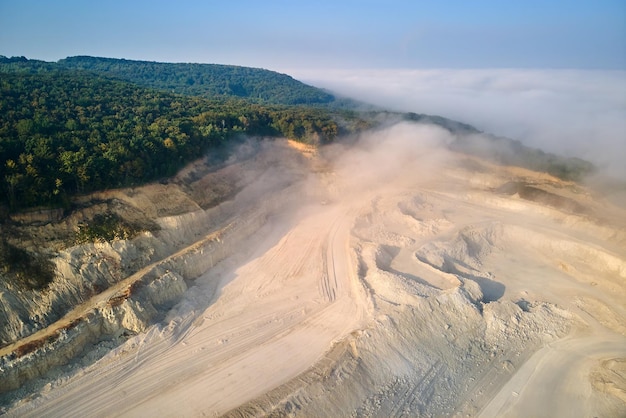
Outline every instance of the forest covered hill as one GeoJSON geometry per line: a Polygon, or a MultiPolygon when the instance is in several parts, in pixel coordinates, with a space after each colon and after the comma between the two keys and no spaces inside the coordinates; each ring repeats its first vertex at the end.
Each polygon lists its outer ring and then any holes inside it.
{"type": "Polygon", "coordinates": [[[280,136],[316,144],[330,143],[339,135],[354,133],[394,120],[436,124],[453,133],[457,139],[449,146],[453,149],[498,161],[548,172],[564,179],[578,179],[593,169],[590,163],[577,159],[566,159],[525,146],[519,142],[483,134],[471,126],[437,116],[381,111],[355,111],[349,102],[347,109],[330,94],[297,81],[288,76],[270,71],[243,67],[202,64],[174,64],[87,57],[71,57],[55,63],[17,57],[9,58],[0,56],[0,210],[0,214],[36,207],[69,207],[72,195],[110,188],[141,184],[173,175],[187,163],[200,157],[210,149],[226,143],[241,134],[256,136],[280,136]]]}
{"type": "Polygon", "coordinates": [[[47,62],[17,57],[12,58],[0,57],[0,70],[39,72],[65,69],[74,70],[84,70],[100,75],[130,82],[136,85],[172,93],[209,98],[224,97],[238,97],[261,103],[292,105],[311,105],[328,104],[336,100],[334,96],[320,89],[304,84],[287,75],[263,69],[228,65],[188,63],[168,63],[82,56],[64,58],[56,62],[47,62]]]}
{"type": "MultiPolygon", "coordinates": [[[[13,211],[36,206],[65,206],[72,194],[142,183],[172,175],[185,164],[201,156],[210,148],[224,143],[239,134],[266,136],[283,136],[302,141],[325,143],[333,140],[340,130],[336,119],[343,119],[342,126],[350,119],[358,120],[353,113],[332,111],[321,107],[277,105],[219,95],[209,98],[168,93],[84,70],[62,68],[53,63],[3,58],[0,63],[0,202],[13,211]]],[[[292,98],[298,97],[297,89],[290,92],[292,98]]]]}

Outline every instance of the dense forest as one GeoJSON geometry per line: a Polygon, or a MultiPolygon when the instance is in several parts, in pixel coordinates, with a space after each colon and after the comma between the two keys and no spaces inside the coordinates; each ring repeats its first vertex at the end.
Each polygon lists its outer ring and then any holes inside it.
{"type": "Polygon", "coordinates": [[[78,56],[61,60],[57,63],[65,68],[88,70],[109,75],[147,87],[188,95],[204,97],[229,96],[241,97],[266,103],[291,105],[304,104],[327,104],[334,100],[334,96],[300,82],[287,75],[261,69],[228,65],[181,63],[174,64],[78,56]]]}
{"type": "Polygon", "coordinates": [[[201,156],[208,149],[225,142],[237,134],[272,136],[286,136],[300,141],[325,142],[332,141],[338,133],[338,126],[329,110],[311,107],[270,105],[229,98],[208,99],[171,94],[96,75],[86,71],[47,68],[43,71],[11,71],[0,74],[0,187],[0,201],[14,210],[37,206],[56,206],[68,204],[68,197],[76,193],[136,184],[172,175],[186,163],[201,156]]]}
{"type": "Polygon", "coordinates": [[[237,97],[260,103],[292,105],[326,105],[336,100],[334,96],[321,90],[298,81],[287,75],[268,70],[228,65],[181,63],[164,63],[118,59],[77,56],[60,60],[55,63],[27,59],[23,57],[6,58],[0,56],[0,71],[16,71],[43,72],[62,69],[83,70],[107,77],[130,82],[136,85],[172,93],[209,98],[228,97],[237,97]]]}

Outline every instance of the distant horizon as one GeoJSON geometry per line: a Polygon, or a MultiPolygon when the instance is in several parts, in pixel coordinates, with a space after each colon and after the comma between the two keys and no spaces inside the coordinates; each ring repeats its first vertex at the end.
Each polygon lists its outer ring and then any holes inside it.
{"type": "Polygon", "coordinates": [[[624,73],[626,76],[626,68],[605,69],[601,68],[550,67],[499,67],[495,66],[489,67],[393,67],[322,67],[286,67],[278,69],[265,67],[258,65],[249,65],[235,64],[227,62],[216,62],[184,61],[185,60],[172,61],[153,59],[144,59],[125,56],[109,56],[89,54],[83,54],[69,55],[58,58],[51,58],[47,59],[29,56],[23,54],[19,55],[10,55],[0,52],[0,55],[9,59],[14,58],[25,58],[29,60],[55,63],[64,59],[75,57],[85,57],[111,59],[144,62],[162,63],[167,64],[186,64],[219,65],[245,67],[263,69],[276,72],[283,72],[286,74],[291,75],[288,71],[296,72],[321,70],[326,71],[348,71],[352,70],[363,71],[404,71],[408,72],[413,71],[461,71],[465,70],[470,71],[487,71],[491,70],[498,71],[512,70],[529,71],[558,71],[589,72],[624,73]]]}
{"type": "Polygon", "coordinates": [[[400,0],[385,2],[377,0],[323,0],[313,3],[305,2],[234,0],[230,2],[205,2],[194,0],[173,3],[163,0],[110,1],[104,2],[22,0],[18,2],[0,2],[0,50],[7,56],[24,56],[47,61],[56,61],[65,57],[83,55],[161,62],[214,63],[272,69],[292,67],[307,68],[534,68],[626,70],[626,3],[620,0],[574,1],[559,0],[547,3],[539,0],[504,4],[495,0],[433,2],[400,0]]]}

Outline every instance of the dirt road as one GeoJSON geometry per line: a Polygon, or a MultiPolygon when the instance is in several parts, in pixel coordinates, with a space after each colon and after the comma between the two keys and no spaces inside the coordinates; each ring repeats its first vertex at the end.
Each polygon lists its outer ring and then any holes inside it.
{"type": "MultiPolygon", "coordinates": [[[[474,416],[624,415],[626,406],[619,394],[626,393],[626,383],[620,379],[625,353],[626,254],[623,210],[589,198],[579,186],[515,167],[500,167],[433,149],[403,148],[382,143],[350,151],[344,159],[332,159],[336,171],[319,175],[332,200],[309,199],[292,212],[263,209],[272,196],[268,194],[245,215],[254,218],[263,211],[263,224],[236,247],[224,241],[225,258],[197,279],[165,319],[78,372],[55,381],[31,398],[8,410],[8,416],[174,416],[290,414],[304,416],[396,416],[460,414],[474,416]],[[590,210],[582,215],[496,191],[512,179],[577,202],[590,210]]],[[[179,265],[186,264],[183,249],[179,265]]],[[[390,138],[407,132],[390,132],[390,138]]]]}

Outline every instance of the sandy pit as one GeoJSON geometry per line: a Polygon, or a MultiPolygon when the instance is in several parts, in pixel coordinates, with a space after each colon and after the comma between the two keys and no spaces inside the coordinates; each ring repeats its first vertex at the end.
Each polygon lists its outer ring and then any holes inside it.
{"type": "MultiPolygon", "coordinates": [[[[350,148],[296,149],[281,141],[259,152],[272,152],[275,146],[285,156],[307,154],[294,165],[282,158],[250,176],[216,226],[199,233],[196,241],[177,238],[181,243],[167,260],[167,271],[185,278],[188,288],[158,321],[92,361],[50,377],[28,390],[16,391],[1,411],[8,416],[166,416],[467,416],[626,416],[626,212],[581,186],[515,167],[501,167],[442,149],[450,134],[433,127],[398,125],[366,137],[350,148]],[[557,198],[551,206],[502,187],[511,182],[529,185],[557,198]],[[217,229],[233,224],[232,231],[206,238],[217,229]],[[208,259],[197,272],[184,265],[208,259]]],[[[185,227],[185,213],[160,218],[163,237],[176,237],[175,231],[185,227]]]]}

